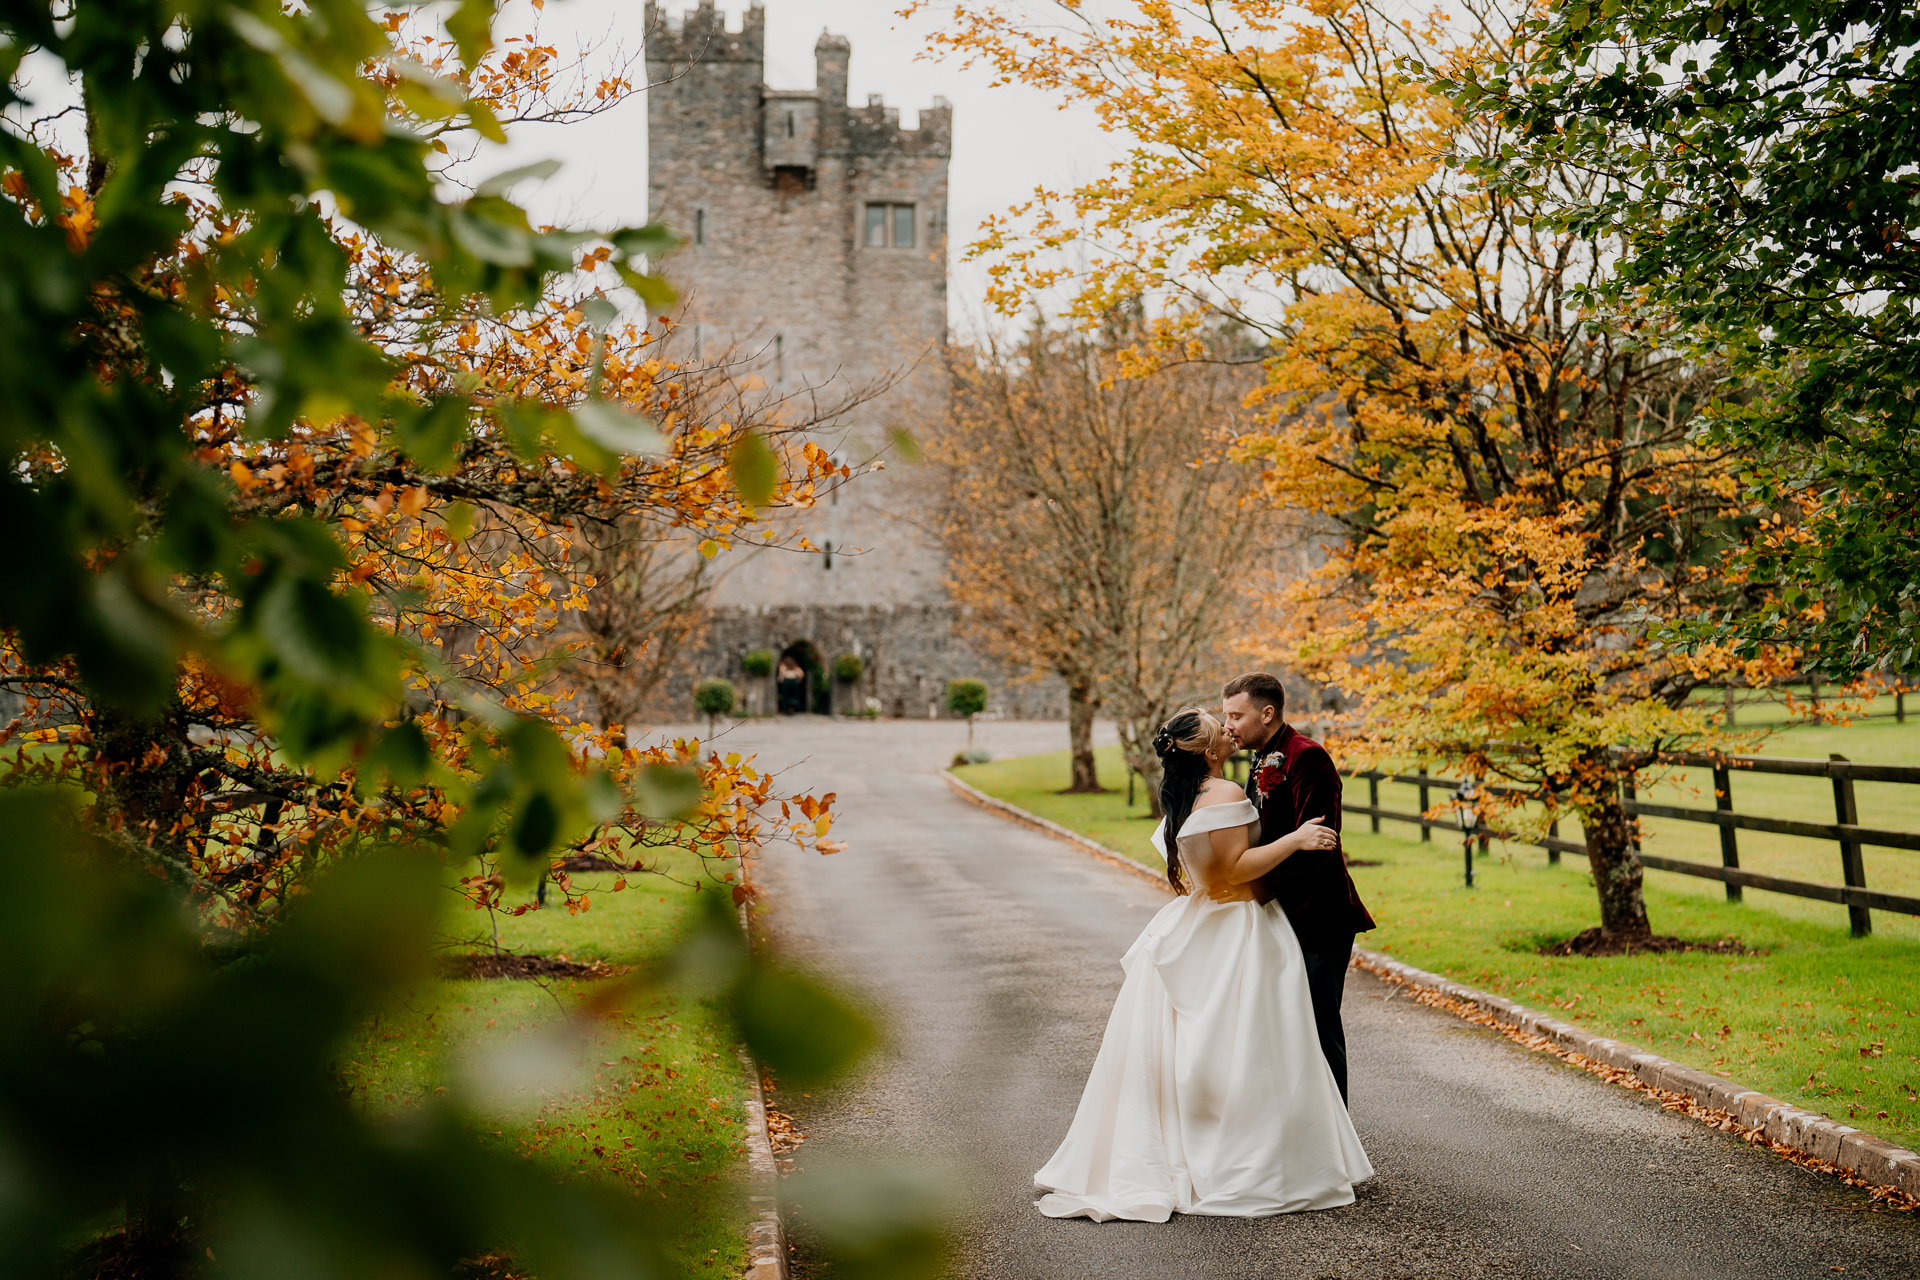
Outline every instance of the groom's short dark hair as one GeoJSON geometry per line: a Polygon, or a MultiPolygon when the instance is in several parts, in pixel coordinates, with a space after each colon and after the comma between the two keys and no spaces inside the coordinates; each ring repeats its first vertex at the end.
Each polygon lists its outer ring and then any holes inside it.
{"type": "Polygon", "coordinates": [[[1284,713],[1286,695],[1283,683],[1277,676],[1266,672],[1251,672],[1235,677],[1224,685],[1221,695],[1223,699],[1242,694],[1272,706],[1279,713],[1284,713]]]}

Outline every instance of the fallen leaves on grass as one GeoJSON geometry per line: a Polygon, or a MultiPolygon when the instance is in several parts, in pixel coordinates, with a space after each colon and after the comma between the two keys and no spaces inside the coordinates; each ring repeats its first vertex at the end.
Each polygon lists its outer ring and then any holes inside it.
{"type": "Polygon", "coordinates": [[[1719,1130],[1740,1135],[1746,1143],[1766,1148],[1779,1157],[1804,1168],[1829,1175],[1868,1192],[1873,1200],[1904,1211],[1920,1211],[1920,1200],[1900,1190],[1868,1181],[1834,1162],[1814,1157],[1766,1137],[1763,1127],[1747,1128],[1731,1113],[1701,1105],[1690,1096],[1650,1086],[1632,1072],[1599,1061],[1565,1047],[1548,1038],[1510,1026],[1475,1005],[1414,984],[1399,975],[1356,958],[1351,963],[1392,984],[1407,989],[1416,1001],[1445,1011],[1477,1025],[1484,1026],[1533,1051],[1547,1053],[1612,1083],[1654,1098],[1666,1110],[1682,1114],[1719,1130]]]}

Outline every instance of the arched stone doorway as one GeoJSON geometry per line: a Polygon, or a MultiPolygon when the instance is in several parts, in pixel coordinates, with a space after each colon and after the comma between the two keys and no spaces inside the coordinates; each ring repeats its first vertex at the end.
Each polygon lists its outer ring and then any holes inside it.
{"type": "Polygon", "coordinates": [[[776,673],[777,705],[780,715],[803,713],[810,707],[817,714],[831,714],[830,692],[824,662],[818,649],[810,640],[800,639],[790,644],[782,651],[776,673]],[[795,664],[802,670],[800,680],[780,679],[781,671],[790,671],[795,664]]]}

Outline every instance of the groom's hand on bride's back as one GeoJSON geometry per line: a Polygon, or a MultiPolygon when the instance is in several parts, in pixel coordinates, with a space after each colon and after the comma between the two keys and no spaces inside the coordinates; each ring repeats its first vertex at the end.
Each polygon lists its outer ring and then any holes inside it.
{"type": "Polygon", "coordinates": [[[1255,900],[1256,896],[1252,882],[1243,884],[1224,884],[1210,889],[1207,896],[1213,901],[1221,903],[1229,903],[1255,900]]]}

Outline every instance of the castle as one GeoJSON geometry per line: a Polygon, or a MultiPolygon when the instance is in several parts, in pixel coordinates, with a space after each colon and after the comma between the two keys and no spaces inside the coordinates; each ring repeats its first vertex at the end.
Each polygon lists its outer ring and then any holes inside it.
{"type": "Polygon", "coordinates": [[[948,678],[987,677],[997,712],[1018,715],[1063,715],[1064,696],[1056,681],[1012,680],[956,637],[941,553],[918,520],[913,468],[889,450],[896,429],[923,437],[942,420],[946,402],[947,191],[953,110],[938,97],[910,129],[876,95],[863,107],[847,103],[850,42],[827,33],[816,42],[817,88],[772,90],[764,82],[764,10],[748,7],[736,32],[707,0],[674,22],[646,4],[650,214],[686,239],[667,267],[683,297],[675,316],[680,358],[723,362],[797,403],[831,402],[872,390],[823,441],[851,465],[880,458],[887,469],[859,475],[795,521],[818,553],[743,548],[728,552],[693,669],[664,692],[683,708],[690,678],[721,675],[747,687],[750,710],[771,710],[770,687],[742,674],[741,656],[754,649],[792,654],[817,671],[811,709],[940,716],[948,678]],[[847,652],[862,660],[859,681],[841,682],[829,670],[847,652]]]}

